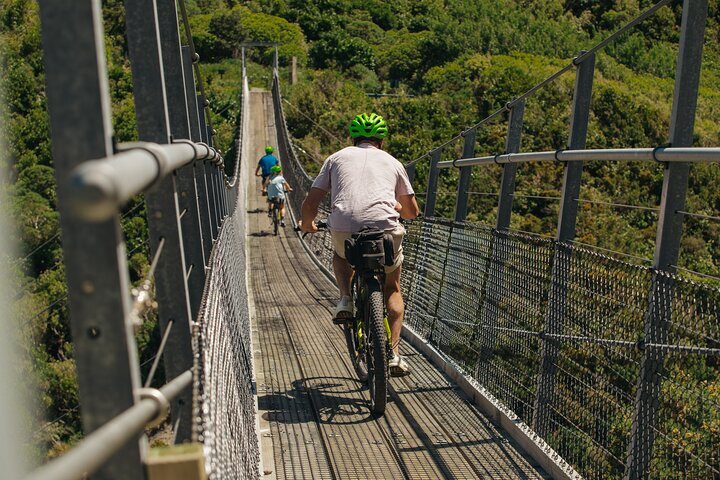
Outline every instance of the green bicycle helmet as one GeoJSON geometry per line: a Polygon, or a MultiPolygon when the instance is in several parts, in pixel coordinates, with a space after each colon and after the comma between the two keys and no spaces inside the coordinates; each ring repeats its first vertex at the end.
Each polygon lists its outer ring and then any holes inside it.
{"type": "Polygon", "coordinates": [[[274,148],[271,146],[266,146],[265,149],[266,154],[270,154],[274,152],[274,148]]]}
{"type": "Polygon", "coordinates": [[[282,171],[281,167],[278,165],[274,165],[276,166],[272,166],[270,170],[271,170],[272,173],[278,173],[282,171]]]}
{"type": "Polygon", "coordinates": [[[356,115],[349,126],[350,136],[353,138],[362,137],[369,138],[384,139],[388,134],[388,128],[383,118],[375,113],[368,115],[365,113],[356,115]]]}

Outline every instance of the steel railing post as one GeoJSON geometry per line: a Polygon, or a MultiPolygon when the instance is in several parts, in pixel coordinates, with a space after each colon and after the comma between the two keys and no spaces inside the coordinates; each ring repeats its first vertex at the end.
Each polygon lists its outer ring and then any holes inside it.
{"type": "MultiPolygon", "coordinates": [[[[503,287],[504,268],[507,252],[505,248],[499,248],[503,236],[510,226],[513,198],[515,191],[517,164],[509,163],[503,165],[503,170],[500,187],[496,225],[496,229],[491,240],[490,253],[485,271],[489,272],[485,280],[483,300],[479,306],[478,314],[480,339],[481,344],[476,371],[477,380],[482,383],[486,380],[482,366],[489,360],[495,347],[496,339],[497,306],[506,293],[503,287]]],[[[520,151],[525,106],[524,98],[513,106],[509,113],[508,131],[506,139],[505,153],[516,153],[520,151]]]]}
{"type": "MultiPolygon", "coordinates": [[[[468,192],[470,185],[472,167],[461,167],[458,185],[454,218],[456,222],[463,221],[466,219],[467,215],[468,192]]],[[[470,158],[474,157],[474,153],[476,138],[476,130],[473,128],[464,133],[464,141],[462,158],[470,158]]]]}
{"type": "Polygon", "coordinates": [[[406,172],[408,176],[408,178],[411,184],[414,182],[416,171],[416,165],[417,164],[413,163],[411,164],[406,166],[406,172]]]}
{"type": "MultiPolygon", "coordinates": [[[[194,166],[198,197],[200,222],[202,230],[203,249],[205,265],[208,265],[210,255],[213,243],[213,233],[210,218],[210,199],[208,191],[208,185],[204,162],[200,163],[196,162],[194,166]]],[[[186,98],[186,102],[188,110],[190,133],[190,139],[195,142],[201,142],[200,125],[193,67],[193,63],[191,50],[189,46],[182,46],[181,50],[186,98]]]]}
{"type": "Polygon", "coordinates": [[[438,149],[432,151],[430,155],[430,166],[428,176],[428,182],[424,210],[424,218],[434,217],[435,213],[437,195],[439,171],[438,166],[442,153],[442,150],[438,149]]]}
{"type": "MultiPolygon", "coordinates": [[[[155,276],[155,281],[159,318],[162,330],[167,329],[170,322],[174,322],[172,334],[168,338],[164,355],[164,362],[167,378],[173,378],[193,367],[193,353],[191,339],[192,314],[190,308],[188,285],[185,279],[187,272],[183,243],[183,230],[181,225],[175,175],[169,175],[155,188],[146,193],[151,249],[156,252],[161,239],[165,241],[162,254],[159,259],[155,276]]],[[[138,134],[139,140],[165,144],[170,143],[170,130],[157,13],[154,1],[148,9],[148,2],[141,0],[125,0],[125,12],[128,46],[133,80],[138,134]]],[[[171,412],[173,423],[178,426],[175,434],[178,441],[190,439],[192,430],[192,391],[186,391],[171,403],[171,412]]]]}
{"type": "MultiPolygon", "coordinates": [[[[515,190],[516,174],[518,165],[514,163],[503,164],[503,169],[498,204],[498,210],[496,222],[496,230],[501,231],[507,230],[510,225],[512,207],[515,190]]],[[[523,99],[513,106],[510,111],[505,153],[518,153],[520,150],[525,106],[525,100],[523,99]]]]}
{"type": "MultiPolygon", "coordinates": [[[[170,129],[172,137],[176,139],[190,139],[190,128],[178,24],[178,18],[175,0],[156,0],[157,4],[158,18],[170,129]]],[[[185,212],[182,217],[184,248],[187,268],[192,270],[187,279],[192,318],[196,317],[199,311],[205,283],[205,255],[202,234],[195,161],[177,171],[176,184],[178,192],[178,202],[180,211],[185,212]]]]}
{"type": "MultiPolygon", "coordinates": [[[[683,227],[683,218],[689,174],[689,163],[672,163],[665,166],[653,265],[655,270],[649,295],[649,307],[645,317],[644,345],[666,344],[671,319],[673,279],[664,272],[675,273],[683,227]]],[[[708,5],[707,0],[684,0],[683,6],[680,38],[670,125],[669,140],[672,147],[686,147],[692,145],[708,5]]],[[[658,419],[662,381],[665,371],[665,355],[663,350],[647,347],[643,351],[637,385],[630,441],[628,446],[625,479],[630,480],[648,478],[658,419]]]]}
{"type": "MultiPolygon", "coordinates": [[[[129,316],[131,303],[125,247],[119,216],[114,214],[110,220],[93,223],[82,221],[71,215],[66,208],[70,198],[70,187],[67,179],[74,167],[85,161],[112,155],[110,101],[106,68],[101,3],[97,0],[41,0],[39,4],[42,26],[43,53],[52,139],[52,147],[62,234],[63,251],[69,298],[70,321],[73,340],[73,353],[76,363],[83,428],[88,435],[135,404],[135,390],[141,386],[137,349],[129,316]]],[[[146,440],[128,442],[119,452],[92,477],[96,479],[121,479],[144,478],[142,458],[146,440]]]]}
{"type": "MultiPolygon", "coordinates": [[[[217,239],[218,230],[220,225],[217,206],[217,192],[215,178],[215,165],[210,162],[204,162],[204,168],[207,181],[208,204],[210,217],[211,235],[213,242],[217,239]]],[[[202,141],[207,142],[207,128],[205,114],[205,100],[203,96],[198,94],[196,97],[196,103],[198,111],[199,126],[200,134],[202,141]]]]}
{"type": "MultiPolygon", "coordinates": [[[[578,161],[565,163],[562,192],[550,286],[548,311],[545,320],[544,333],[555,334],[561,333],[562,323],[566,316],[567,276],[571,252],[566,242],[574,241],[583,164],[578,161]]],[[[550,412],[555,391],[556,362],[560,351],[560,342],[556,339],[542,336],[542,343],[533,418],[532,427],[541,437],[545,438],[550,429],[550,412]]],[[[568,149],[584,149],[586,144],[595,65],[595,54],[587,56],[577,67],[570,124],[568,149]]]]}

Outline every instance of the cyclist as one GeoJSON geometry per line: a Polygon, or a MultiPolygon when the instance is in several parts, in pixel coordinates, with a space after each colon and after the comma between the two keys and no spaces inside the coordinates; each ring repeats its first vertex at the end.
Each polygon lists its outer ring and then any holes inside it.
{"type": "Polygon", "coordinates": [[[400,288],[400,275],[403,258],[401,243],[406,230],[399,222],[399,218],[412,219],[420,213],[410,181],[402,164],[391,155],[382,150],[383,140],[388,136],[388,128],[382,117],[373,113],[369,115],[364,113],[354,117],[348,129],[354,145],[340,150],[326,159],[302,206],[301,230],[310,233],[318,232],[314,221],[320,204],[325,195],[330,192],[332,209],[328,221],[334,248],[333,267],[341,297],[334,314],[335,320],[353,317],[353,306],[350,297],[350,288],[353,272],[352,268],[345,258],[344,243],[351,235],[365,227],[381,229],[392,234],[394,242],[395,262],[391,267],[385,267],[385,282],[384,291],[394,356],[389,363],[391,376],[400,376],[409,373],[408,364],[399,354],[399,342],[404,312],[404,304],[400,288]]]}
{"type": "Polygon", "coordinates": [[[279,159],[273,155],[274,149],[272,146],[265,146],[265,155],[261,157],[258,163],[255,173],[256,176],[262,176],[262,194],[265,194],[266,190],[266,182],[271,173],[271,168],[274,166],[279,165],[279,159]]]}
{"type": "Polygon", "coordinates": [[[266,183],[269,214],[272,210],[272,205],[273,201],[278,201],[280,205],[281,226],[285,228],[284,216],[285,218],[285,192],[292,192],[292,189],[285,179],[282,175],[282,170],[280,165],[271,166],[271,176],[266,183]]]}

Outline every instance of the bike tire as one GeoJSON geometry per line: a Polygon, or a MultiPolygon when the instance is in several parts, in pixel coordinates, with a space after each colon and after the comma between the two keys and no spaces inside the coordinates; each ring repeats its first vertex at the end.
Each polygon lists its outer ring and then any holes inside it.
{"type": "Polygon", "coordinates": [[[275,206],[273,209],[273,220],[274,236],[278,236],[279,224],[279,210],[275,206]]]}
{"type": "Polygon", "coordinates": [[[365,317],[365,323],[367,331],[367,340],[365,344],[366,360],[368,372],[368,386],[370,391],[371,407],[372,414],[383,415],[387,402],[387,385],[389,373],[387,354],[387,336],[384,321],[384,306],[382,290],[377,279],[371,278],[366,283],[368,290],[367,303],[365,317]]]}

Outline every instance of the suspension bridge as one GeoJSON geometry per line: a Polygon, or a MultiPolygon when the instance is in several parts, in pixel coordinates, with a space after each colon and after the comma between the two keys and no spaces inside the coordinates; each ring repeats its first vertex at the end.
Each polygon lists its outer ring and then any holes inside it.
{"type": "Polygon", "coordinates": [[[213,132],[183,2],[129,0],[124,5],[140,142],[113,144],[99,0],[40,0],[40,8],[53,153],[62,223],[62,238],[85,437],[74,449],[28,475],[28,479],[249,478],[397,478],[420,479],[451,478],[720,478],[720,289],[679,275],[677,262],[683,223],[689,170],[694,163],[720,162],[720,149],[691,147],[708,4],[703,0],[684,0],[668,146],[606,150],[585,149],[597,51],[671,2],[661,1],[548,78],[476,124],[406,166],[410,176],[425,168],[424,218],[407,223],[403,284],[406,306],[403,350],[415,373],[391,382],[389,407],[381,419],[369,414],[368,395],[347,358],[342,331],[328,320],[337,294],[330,272],[332,245],[326,234],[300,238],[289,228],[272,237],[253,169],[262,145],[277,144],[286,177],[295,190],[288,201],[293,222],[312,180],[298,160],[285,121],[277,54],[271,91],[250,90],[243,60],[242,110],[231,159],[213,147],[213,132]],[[638,265],[574,240],[584,162],[654,162],[663,168],[664,179],[653,265],[638,265]],[[522,163],[548,161],[563,167],[557,235],[549,238],[510,229],[516,170],[522,163]],[[525,100],[569,71],[576,74],[567,149],[520,153],[525,100]],[[152,263],[148,281],[131,290],[120,222],[122,206],[143,192],[147,206],[152,263]],[[162,358],[168,383],[157,389],[141,379],[134,331],[146,310],[156,306],[163,337],[152,373],[162,358]],[[470,175],[477,168],[502,168],[495,226],[467,221],[470,175]],[[507,117],[506,151],[477,157],[476,129],[507,117]],[[444,168],[458,170],[453,219],[436,216],[439,175],[444,168]],[[169,415],[175,449],[149,449],[143,431],[169,415]],[[189,45],[182,45],[178,28],[185,28],[189,45]],[[226,176],[224,162],[234,165],[233,176],[226,176]],[[691,365],[703,373],[699,378],[687,373],[691,365]],[[462,141],[462,155],[453,154],[462,141]]]}

